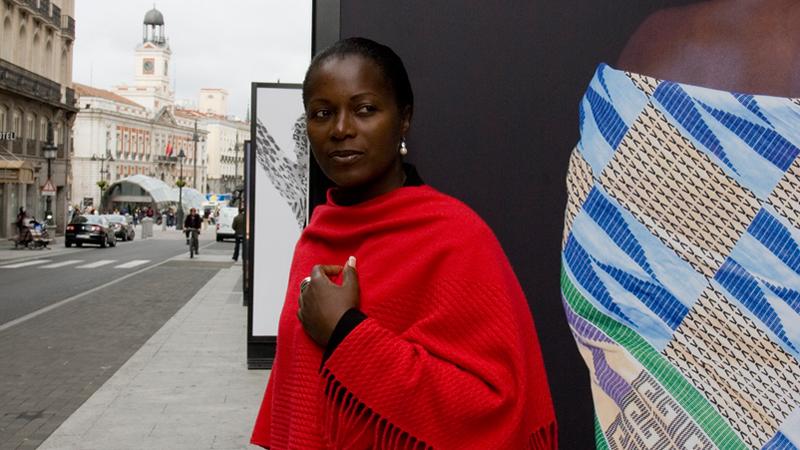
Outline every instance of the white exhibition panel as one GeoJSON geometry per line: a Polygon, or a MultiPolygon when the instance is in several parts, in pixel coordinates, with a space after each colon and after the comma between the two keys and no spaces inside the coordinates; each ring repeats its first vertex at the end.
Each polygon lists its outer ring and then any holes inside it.
{"type": "MultiPolygon", "coordinates": [[[[277,189],[262,165],[256,162],[254,157],[255,171],[255,206],[254,211],[252,275],[252,336],[277,336],[279,319],[287,287],[289,271],[294,248],[302,230],[290,205],[277,189]]],[[[256,97],[256,117],[264,124],[283,155],[291,161],[296,162],[294,151],[293,128],[297,120],[303,113],[301,89],[295,88],[258,87],[256,97]]],[[[257,146],[257,140],[251,141],[257,146]]]]}

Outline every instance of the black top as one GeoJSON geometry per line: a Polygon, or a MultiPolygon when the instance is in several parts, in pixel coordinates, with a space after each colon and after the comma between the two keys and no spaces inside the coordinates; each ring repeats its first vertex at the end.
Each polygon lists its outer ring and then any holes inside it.
{"type": "Polygon", "coordinates": [[[186,216],[184,223],[184,228],[193,228],[200,229],[202,225],[202,218],[198,214],[192,215],[190,214],[186,216]]]}
{"type": "MultiPolygon", "coordinates": [[[[351,308],[342,316],[330,336],[328,344],[323,355],[320,370],[341,342],[346,338],[348,334],[368,317],[357,308],[351,308]]],[[[407,187],[420,186],[425,184],[419,175],[416,169],[413,165],[407,163],[403,163],[403,167],[406,177],[403,187],[407,187]]]]}

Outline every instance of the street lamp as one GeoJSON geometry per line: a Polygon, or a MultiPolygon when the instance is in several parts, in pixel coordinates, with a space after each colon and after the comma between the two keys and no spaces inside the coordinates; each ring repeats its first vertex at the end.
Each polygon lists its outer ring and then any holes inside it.
{"type": "Polygon", "coordinates": [[[181,230],[183,229],[184,214],[183,210],[182,197],[182,189],[185,184],[183,177],[183,160],[185,157],[185,155],[182,148],[178,154],[178,158],[180,163],[180,173],[178,182],[176,184],[179,188],[179,201],[177,215],[177,220],[176,229],[181,230]]]}
{"type": "Polygon", "coordinates": [[[198,134],[198,130],[197,119],[194,122],[194,130],[193,134],[192,139],[194,145],[193,156],[193,188],[197,190],[197,146],[200,139],[198,134]]]}
{"type": "Polygon", "coordinates": [[[111,132],[107,131],[106,136],[106,144],[105,155],[101,156],[95,155],[97,154],[92,154],[91,161],[100,161],[101,165],[100,171],[101,179],[96,183],[100,190],[100,207],[102,207],[102,203],[104,191],[108,184],[105,178],[109,171],[109,170],[104,168],[104,164],[107,160],[109,163],[115,161],[111,154],[109,146],[110,138],[110,133],[111,132]]]}
{"type": "MultiPolygon", "coordinates": [[[[57,148],[54,144],[53,126],[52,122],[48,121],[47,130],[46,143],[43,147],[43,156],[47,161],[47,185],[52,186],[51,177],[51,161],[56,158],[57,152],[57,148]]],[[[48,192],[46,203],[46,210],[45,214],[46,220],[51,225],[53,216],[51,206],[52,208],[52,192],[48,192]]]]}
{"type": "Polygon", "coordinates": [[[239,139],[239,135],[237,130],[236,139],[236,140],[234,148],[234,165],[235,169],[234,180],[233,179],[234,185],[232,191],[238,188],[238,161],[239,139]]]}

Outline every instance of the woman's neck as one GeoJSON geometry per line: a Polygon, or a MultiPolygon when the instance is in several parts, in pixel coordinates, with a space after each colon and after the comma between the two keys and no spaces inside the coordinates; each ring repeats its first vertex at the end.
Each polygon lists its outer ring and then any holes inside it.
{"type": "Polygon", "coordinates": [[[336,187],[332,193],[333,199],[337,204],[346,206],[358,204],[388,193],[403,186],[406,180],[406,175],[402,165],[402,161],[399,159],[397,163],[392,165],[385,174],[379,176],[373,181],[360,186],[347,188],[341,187],[336,187]]]}

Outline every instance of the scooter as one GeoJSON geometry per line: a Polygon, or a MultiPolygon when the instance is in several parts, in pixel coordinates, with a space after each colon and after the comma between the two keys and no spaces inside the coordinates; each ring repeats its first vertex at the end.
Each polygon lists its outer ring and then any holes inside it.
{"type": "Polygon", "coordinates": [[[45,222],[42,223],[36,222],[34,218],[31,222],[32,227],[29,228],[31,238],[30,243],[32,243],[34,248],[45,248],[50,249],[49,245],[52,241],[47,230],[47,222],[51,220],[52,216],[48,216],[45,222]]]}
{"type": "MultiPolygon", "coordinates": [[[[46,222],[44,223],[37,222],[35,218],[31,218],[26,221],[23,228],[14,240],[15,248],[21,247],[32,248],[49,248],[49,245],[52,241],[47,230],[47,226],[46,222]]],[[[51,216],[48,216],[48,220],[51,220],[51,216]]]]}

